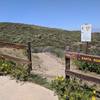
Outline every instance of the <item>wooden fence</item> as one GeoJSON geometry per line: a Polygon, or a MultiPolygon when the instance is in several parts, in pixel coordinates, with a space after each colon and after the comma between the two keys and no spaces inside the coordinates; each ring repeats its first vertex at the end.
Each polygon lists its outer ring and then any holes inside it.
{"type": "Polygon", "coordinates": [[[79,78],[85,80],[93,82],[100,84],[100,78],[97,78],[92,76],[81,74],[77,72],[75,72],[71,70],[70,69],[70,60],[73,59],[79,60],[82,61],[91,62],[100,64],[100,56],[97,56],[80,53],[74,52],[67,52],[65,56],[66,65],[65,69],[65,73],[66,77],[67,78],[71,76],[74,76],[79,78]]]}
{"type": "MultiPolygon", "coordinates": [[[[94,83],[100,84],[100,77],[96,78],[96,77],[84,74],[76,72],[72,70],[70,70],[71,65],[70,67],[70,65],[71,59],[75,59],[80,61],[93,62],[99,64],[100,64],[100,56],[89,55],[87,54],[80,53],[74,52],[70,52],[68,51],[65,56],[65,66],[66,64],[65,69],[65,75],[66,79],[69,79],[71,75],[71,77],[76,77],[82,80],[86,80],[92,82],[96,82],[94,83]]],[[[100,97],[100,91],[97,91],[96,97],[97,96],[99,99],[100,97]]]]}
{"type": "Polygon", "coordinates": [[[0,41],[0,47],[3,48],[1,47],[12,48],[21,49],[25,49],[27,52],[28,60],[23,59],[14,57],[8,55],[2,54],[0,54],[0,59],[6,59],[18,62],[19,63],[26,64],[30,67],[28,68],[29,74],[32,69],[32,65],[31,52],[31,42],[28,42],[27,45],[18,44],[14,43],[10,43],[2,41],[0,41]]]}

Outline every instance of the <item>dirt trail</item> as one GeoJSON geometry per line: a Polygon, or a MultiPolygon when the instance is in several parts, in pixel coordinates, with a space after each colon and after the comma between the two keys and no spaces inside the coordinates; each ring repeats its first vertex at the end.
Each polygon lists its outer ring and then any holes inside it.
{"type": "MultiPolygon", "coordinates": [[[[0,76],[0,100],[59,100],[56,98],[58,97],[53,95],[55,94],[51,91],[41,86],[37,85],[33,83],[27,83],[29,82],[22,84],[23,83],[18,83],[14,80],[12,80],[8,77],[2,76],[0,76]]],[[[32,55],[33,67],[33,72],[40,74],[41,74],[47,78],[51,80],[52,79],[56,77],[57,76],[62,76],[60,75],[64,76],[65,74],[65,68],[64,59],[63,61],[59,58],[58,58],[50,53],[36,53],[32,55]]],[[[72,66],[71,70],[75,70],[72,66]]]]}
{"type": "MultiPolygon", "coordinates": [[[[33,65],[34,63],[34,56],[36,56],[40,59],[37,60],[40,60],[41,64],[40,62],[39,65],[36,67],[38,67],[35,71],[36,73],[40,73],[44,75],[48,78],[53,78],[57,76],[64,76],[65,72],[64,74],[64,68],[65,70],[64,66],[64,62],[59,58],[58,58],[55,56],[49,53],[36,53],[38,54],[33,54],[33,65]]],[[[34,70],[34,64],[33,66],[33,72],[34,70]]]]}
{"type": "Polygon", "coordinates": [[[11,80],[9,77],[5,76],[7,77],[3,76],[0,76],[0,100],[59,100],[56,98],[58,97],[53,95],[55,94],[51,91],[45,88],[38,85],[31,83],[27,83],[29,82],[25,83],[18,83],[14,80],[11,80]]]}
{"type": "MultiPolygon", "coordinates": [[[[0,100],[58,100],[57,96],[54,96],[54,92],[47,89],[41,86],[37,85],[33,83],[27,83],[29,82],[22,84],[24,83],[18,83],[14,80],[11,80],[8,76],[4,77],[6,76],[0,76],[0,100]]],[[[53,77],[60,75],[64,75],[64,65],[61,60],[62,59],[60,59],[53,55],[49,53],[36,53],[38,54],[33,54],[33,64],[37,65],[36,66],[37,70],[34,70],[38,73],[42,72],[42,74],[43,74],[47,77],[51,78],[51,77],[55,78],[53,77]]],[[[33,67],[34,69],[34,66],[33,67]]]]}

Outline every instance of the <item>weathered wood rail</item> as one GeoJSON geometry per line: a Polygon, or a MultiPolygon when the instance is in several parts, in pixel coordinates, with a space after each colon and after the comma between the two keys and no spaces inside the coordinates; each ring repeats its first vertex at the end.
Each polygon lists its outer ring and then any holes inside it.
{"type": "Polygon", "coordinates": [[[8,55],[0,54],[0,59],[3,60],[9,60],[14,61],[20,63],[26,64],[30,64],[31,62],[27,60],[18,58],[17,57],[13,57],[8,55]]]}
{"type": "Polygon", "coordinates": [[[6,47],[7,48],[11,48],[20,49],[24,49],[28,52],[27,53],[28,58],[27,56],[28,60],[23,59],[14,57],[8,55],[2,54],[0,54],[0,59],[6,59],[4,60],[8,59],[6,60],[11,60],[19,63],[26,64],[30,67],[29,68],[28,72],[29,70],[29,74],[32,69],[32,63],[31,50],[31,42],[28,42],[27,45],[20,44],[16,43],[10,43],[2,41],[0,41],[0,48],[6,47]]]}
{"type": "Polygon", "coordinates": [[[65,74],[66,78],[70,78],[68,77],[73,76],[79,78],[83,80],[85,80],[93,82],[100,84],[100,78],[98,78],[87,75],[76,72],[70,70],[70,60],[72,59],[76,59],[77,60],[89,62],[94,63],[100,64],[100,56],[91,55],[80,53],[74,52],[70,52],[68,51],[65,56],[65,60],[66,64],[65,69],[65,74]]]}
{"type": "Polygon", "coordinates": [[[19,49],[23,49],[27,48],[27,45],[24,45],[16,43],[11,43],[0,41],[0,47],[4,47],[13,48],[19,49]]]}
{"type": "Polygon", "coordinates": [[[96,63],[100,64],[100,56],[94,55],[90,55],[82,53],[72,52],[67,52],[66,56],[68,57],[69,55],[70,58],[82,61],[90,62],[93,63],[91,62],[96,63]]]}

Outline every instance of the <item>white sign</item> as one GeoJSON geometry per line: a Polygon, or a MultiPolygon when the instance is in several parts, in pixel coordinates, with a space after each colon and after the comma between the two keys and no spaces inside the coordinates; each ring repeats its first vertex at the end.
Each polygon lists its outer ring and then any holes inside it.
{"type": "Polygon", "coordinates": [[[91,24],[85,24],[81,25],[81,41],[84,42],[91,42],[91,38],[92,26],[91,24]]]}

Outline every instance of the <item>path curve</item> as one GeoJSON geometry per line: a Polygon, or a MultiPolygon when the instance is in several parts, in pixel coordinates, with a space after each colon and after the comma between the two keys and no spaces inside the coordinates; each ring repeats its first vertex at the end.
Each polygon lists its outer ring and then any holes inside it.
{"type": "MultiPolygon", "coordinates": [[[[56,77],[57,76],[64,76],[65,74],[65,67],[63,66],[65,66],[62,60],[60,59],[62,58],[59,58],[50,53],[46,52],[47,53],[34,53],[33,56],[33,64],[34,62],[34,55],[40,58],[38,59],[41,60],[41,64],[39,61],[40,68],[39,68],[35,71],[38,73],[42,73],[45,77],[46,75],[46,78],[50,79],[51,77],[51,79],[56,77]],[[39,72],[39,69],[41,69],[43,70],[39,72]]],[[[33,66],[33,70],[35,73],[34,68],[35,66],[33,66]]]]}
{"type": "Polygon", "coordinates": [[[27,83],[20,83],[19,81],[19,83],[14,80],[12,80],[7,76],[0,76],[0,100],[58,100],[56,95],[55,97],[54,94],[51,90],[50,90],[43,87],[39,85],[33,84],[35,83],[31,83],[25,82],[27,83]]]}

